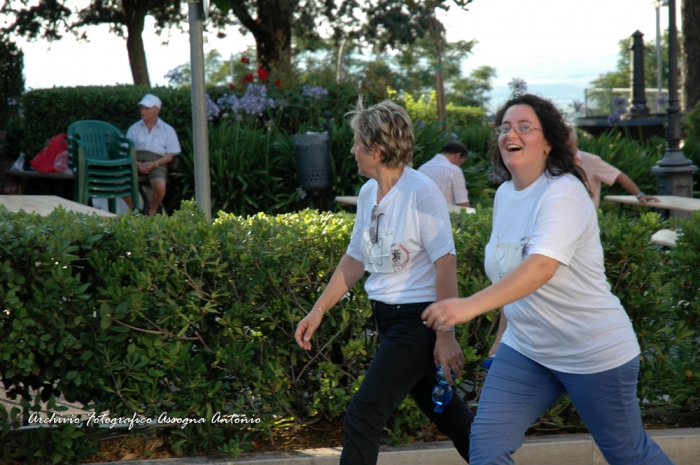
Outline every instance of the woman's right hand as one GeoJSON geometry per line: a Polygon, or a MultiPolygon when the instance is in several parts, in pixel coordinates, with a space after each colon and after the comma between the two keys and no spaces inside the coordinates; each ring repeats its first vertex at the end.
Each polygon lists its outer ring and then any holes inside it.
{"type": "Polygon", "coordinates": [[[313,308],[310,313],[303,319],[298,324],[295,334],[295,339],[299,346],[306,350],[310,350],[312,346],[310,340],[313,334],[320,324],[323,317],[323,313],[313,308]]]}

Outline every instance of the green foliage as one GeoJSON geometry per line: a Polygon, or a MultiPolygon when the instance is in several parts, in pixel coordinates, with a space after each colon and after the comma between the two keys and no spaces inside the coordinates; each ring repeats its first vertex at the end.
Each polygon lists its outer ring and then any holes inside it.
{"type": "Polygon", "coordinates": [[[682,331],[694,335],[690,342],[690,348],[687,353],[678,351],[673,352],[671,368],[673,373],[673,386],[682,390],[673,401],[682,402],[687,402],[691,399],[695,398],[700,390],[700,340],[697,336],[697,328],[700,328],[700,279],[697,274],[697,265],[700,261],[700,213],[694,212],[691,217],[680,221],[679,236],[678,242],[680,246],[673,249],[669,252],[669,267],[675,271],[668,277],[669,281],[668,286],[676,290],[672,300],[668,302],[671,311],[678,318],[679,324],[673,329],[678,333],[682,331]],[[679,360],[683,356],[683,361],[679,360]]]}
{"type": "MultiPolygon", "coordinates": [[[[51,411],[58,395],[113,417],[137,415],[203,421],[197,424],[161,426],[159,435],[172,450],[183,455],[219,450],[233,456],[251,447],[253,441],[268,440],[275,428],[303,427],[320,419],[338,423],[372,359],[378,343],[366,295],[360,281],[326,316],[313,338],[313,350],[303,351],[293,342],[294,329],[323,290],[349,242],[354,216],[347,213],[329,214],[306,210],[294,214],[239,216],[222,213],[209,225],[202,213],[189,202],[171,216],[146,217],[129,214],[112,220],[58,210],[46,217],[0,210],[0,299],[4,304],[0,319],[0,375],[10,398],[21,398],[22,411],[7,412],[1,409],[3,455],[16,461],[75,461],[93,454],[102,429],[42,428],[15,433],[7,421],[24,422],[43,400],[51,411]],[[215,419],[235,414],[258,423],[220,423],[215,419]]],[[[649,244],[650,234],[668,225],[655,214],[645,214],[635,221],[609,214],[600,217],[609,281],[632,319],[643,352],[639,388],[645,404],[680,406],[698,402],[698,350],[695,330],[700,322],[697,263],[700,250],[700,214],[683,223],[681,245],[668,253],[649,244]]],[[[491,230],[491,210],[478,208],[475,215],[453,215],[453,230],[458,256],[458,283],[461,296],[471,295],[489,284],[483,270],[483,251],[491,230]]],[[[486,314],[456,329],[467,362],[458,388],[472,406],[477,406],[485,373],[479,366],[493,341],[497,325],[496,313],[486,314]]],[[[401,443],[431,435],[425,419],[407,399],[387,425],[387,442],[401,443]]],[[[576,429],[581,425],[565,397],[539,420],[537,429],[576,429]]],[[[142,434],[139,426],[130,434],[142,434]]]]}
{"type": "MultiPolygon", "coordinates": [[[[691,160],[695,166],[700,166],[700,103],[693,110],[685,115],[682,121],[682,126],[685,133],[683,151],[685,156],[691,160]]],[[[696,172],[694,175],[695,187],[696,193],[700,188],[700,172],[696,172]]]]}
{"type": "MultiPolygon", "coordinates": [[[[298,184],[294,176],[289,174],[296,172],[293,142],[285,135],[279,133],[276,126],[271,126],[268,131],[259,131],[249,119],[237,122],[234,118],[209,127],[209,158],[211,186],[211,201],[213,211],[233,212],[239,215],[250,215],[261,211],[272,212],[287,211],[298,206],[295,202],[299,200],[298,184]]],[[[180,200],[193,198],[195,193],[194,176],[194,153],[191,137],[183,140],[183,151],[180,157],[180,165],[173,181],[173,190],[176,194],[176,205],[180,200]]]]}
{"type": "Polygon", "coordinates": [[[20,97],[24,90],[23,63],[24,56],[22,51],[12,42],[5,36],[0,39],[0,130],[6,130],[10,119],[18,115],[20,97]]]}
{"type": "MultiPolygon", "coordinates": [[[[410,93],[404,93],[403,98],[403,103],[412,120],[417,123],[429,124],[437,121],[437,96],[436,91],[431,91],[428,96],[422,95],[417,100],[410,93]]],[[[448,124],[452,126],[462,127],[485,122],[486,116],[485,110],[480,107],[459,107],[450,102],[447,106],[448,124]]],[[[395,90],[391,95],[396,95],[395,90]]]]}

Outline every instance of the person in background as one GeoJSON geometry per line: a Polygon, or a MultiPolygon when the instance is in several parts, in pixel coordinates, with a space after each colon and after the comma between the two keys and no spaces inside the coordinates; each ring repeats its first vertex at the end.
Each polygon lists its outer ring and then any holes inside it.
{"type": "Polygon", "coordinates": [[[422,315],[430,328],[467,322],[484,313],[503,307],[497,338],[500,342],[484,384],[471,434],[470,465],[505,465],[514,463],[512,455],[522,444],[526,431],[563,393],[567,393],[609,465],[668,465],[673,463],[644,430],[637,392],[640,357],[640,347],[631,321],[606,279],[597,213],[585,183],[585,173],[575,162],[567,126],[560,112],[551,101],[529,94],[513,96],[495,115],[497,141],[492,152],[492,163],[505,174],[507,179],[498,189],[494,200],[492,233],[485,249],[485,268],[492,285],[466,298],[441,300],[429,306],[422,315]]]}
{"type": "Polygon", "coordinates": [[[575,128],[569,125],[569,141],[575,153],[575,158],[576,164],[582,168],[586,174],[589,188],[593,196],[592,199],[596,209],[599,208],[600,198],[601,182],[611,186],[617,182],[631,194],[635,196],[642,204],[646,204],[650,201],[659,202],[658,198],[643,193],[638,187],[632,179],[615,167],[602,160],[599,156],[578,150],[578,136],[575,128]]]}
{"type": "Polygon", "coordinates": [[[295,341],[305,350],[311,350],[311,338],[327,312],[361,279],[366,271],[370,273],[365,284],[380,339],[380,345],[364,378],[345,413],[344,426],[345,440],[340,462],[344,465],[372,465],[377,463],[382,433],[392,413],[409,393],[422,410],[453,443],[465,461],[469,453],[469,437],[473,414],[462,398],[455,394],[442,413],[434,413],[431,392],[436,380],[436,367],[438,363],[459,377],[464,363],[464,355],[455,337],[454,328],[437,325],[434,331],[423,324],[420,315],[431,302],[457,296],[456,256],[447,204],[437,186],[428,178],[410,167],[414,146],[413,126],[408,113],[394,102],[385,101],[365,109],[361,98],[355,109],[349,113],[354,134],[354,145],[351,151],[357,161],[359,174],[370,179],[362,186],[358,200],[356,217],[349,245],[325,289],[305,318],[300,321],[295,332],[295,341]]]}
{"type": "Polygon", "coordinates": [[[141,120],[132,125],[127,132],[126,137],[134,142],[137,158],[137,166],[139,173],[147,175],[153,191],[150,207],[149,215],[155,215],[166,194],[167,165],[173,158],[181,152],[180,144],[175,130],[158,117],[162,104],[161,100],[157,96],[147,93],[138,104],[140,108],[141,120]]]}
{"type": "Polygon", "coordinates": [[[440,153],[436,155],[430,160],[418,168],[418,171],[430,178],[437,185],[444,195],[448,204],[453,204],[466,207],[470,207],[467,188],[463,172],[460,168],[466,160],[468,155],[468,149],[462,144],[456,141],[452,141],[445,144],[442,148],[440,153]]]}

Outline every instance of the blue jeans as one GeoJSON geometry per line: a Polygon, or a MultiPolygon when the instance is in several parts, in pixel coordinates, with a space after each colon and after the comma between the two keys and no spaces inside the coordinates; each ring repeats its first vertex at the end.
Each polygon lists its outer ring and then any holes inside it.
{"type": "Polygon", "coordinates": [[[391,305],[371,301],[381,343],[358,391],[354,396],[347,410],[344,421],[345,441],[340,463],[346,465],[376,464],[383,430],[392,413],[409,392],[421,409],[442,433],[450,437],[461,456],[467,461],[469,453],[469,434],[474,415],[462,399],[455,394],[442,413],[434,413],[431,393],[436,380],[436,369],[433,356],[436,334],[422,323],[420,315],[430,302],[413,304],[391,305]]]}
{"type": "Polygon", "coordinates": [[[566,391],[601,451],[610,465],[665,465],[673,463],[643,429],[641,414],[636,394],[639,358],[635,358],[619,367],[595,374],[570,374],[549,369],[526,357],[505,344],[501,344],[486,379],[472,429],[470,465],[514,464],[511,455],[521,446],[527,429],[566,391]]]}

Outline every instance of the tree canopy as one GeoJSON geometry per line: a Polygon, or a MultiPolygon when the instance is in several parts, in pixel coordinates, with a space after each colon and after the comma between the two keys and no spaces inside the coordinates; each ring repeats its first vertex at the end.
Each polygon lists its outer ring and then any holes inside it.
{"type": "Polygon", "coordinates": [[[108,24],[111,32],[125,38],[134,84],[150,84],[142,35],[147,15],[153,16],[156,22],[156,27],[158,34],[165,28],[179,24],[185,18],[182,1],[178,0],[91,0],[89,4],[75,12],[70,8],[73,3],[69,0],[42,0],[38,2],[34,0],[7,0],[0,9],[0,14],[12,19],[10,25],[2,29],[3,34],[14,33],[32,40],[43,39],[50,41],[61,39],[64,33],[69,32],[80,38],[87,38],[86,27],[101,24],[108,24]]]}

